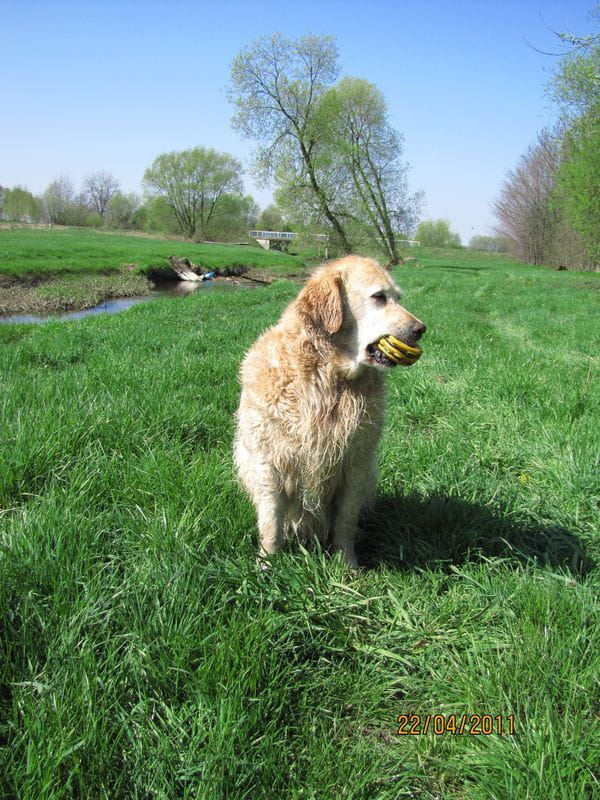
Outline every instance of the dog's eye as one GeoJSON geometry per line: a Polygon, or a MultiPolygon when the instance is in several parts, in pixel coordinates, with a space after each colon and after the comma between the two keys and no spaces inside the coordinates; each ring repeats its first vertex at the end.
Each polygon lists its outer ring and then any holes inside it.
{"type": "Polygon", "coordinates": [[[387,302],[387,297],[384,291],[381,291],[376,293],[371,296],[379,305],[385,305],[387,302]]]}

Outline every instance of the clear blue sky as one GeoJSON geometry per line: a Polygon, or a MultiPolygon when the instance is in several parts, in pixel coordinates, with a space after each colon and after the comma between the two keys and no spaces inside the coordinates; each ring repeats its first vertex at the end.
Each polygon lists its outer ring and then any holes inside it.
{"type": "MultiPolygon", "coordinates": [[[[69,175],[78,189],[86,174],[103,169],[115,174],[125,191],[140,192],[143,173],[159,153],[202,145],[236,154],[249,167],[252,145],[230,129],[232,110],[226,96],[230,65],[239,50],[259,36],[277,31],[293,37],[307,32],[337,36],[342,74],[367,78],[383,90],[394,126],[405,135],[405,159],[411,164],[410,186],[426,192],[425,218],[447,217],[466,243],[473,234],[487,233],[494,222],[490,207],[506,170],[513,166],[540,129],[552,122],[556,113],[544,96],[544,85],[557,61],[530,48],[524,39],[542,50],[560,51],[559,42],[545,26],[578,33],[590,32],[588,16],[595,0],[424,0],[420,2],[329,0],[294,2],[213,0],[80,0],[76,2],[17,0],[0,0],[0,185],[23,185],[38,194],[58,175],[69,175]]],[[[256,188],[247,173],[246,187],[263,207],[270,201],[270,191],[256,188]]]]}

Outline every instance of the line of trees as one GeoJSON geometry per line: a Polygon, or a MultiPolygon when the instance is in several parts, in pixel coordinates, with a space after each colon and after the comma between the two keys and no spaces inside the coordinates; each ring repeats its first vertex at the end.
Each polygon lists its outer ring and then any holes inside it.
{"type": "MultiPolygon", "coordinates": [[[[360,77],[339,77],[338,51],[334,37],[309,35],[290,40],[278,33],[261,37],[240,52],[232,64],[228,96],[236,108],[232,127],[258,144],[253,167],[257,180],[275,184],[276,206],[265,210],[262,221],[255,200],[243,192],[242,165],[233,155],[202,147],[159,155],[143,174],[144,197],[122,193],[118,180],[105,170],[87,176],[79,193],[67,176],[58,177],[37,198],[23,187],[0,188],[0,220],[131,228],[181,233],[190,238],[230,241],[244,237],[250,226],[289,228],[301,233],[329,233],[332,253],[369,249],[374,242],[392,266],[401,262],[400,241],[413,236],[423,200],[422,192],[409,193],[402,135],[392,127],[383,95],[377,86],[360,77]]],[[[546,90],[563,111],[558,126],[541,132],[513,169],[508,171],[494,206],[498,236],[470,242],[470,246],[490,250],[510,249],[518,258],[535,264],[548,263],[590,266],[600,262],[600,34],[581,37],[558,34],[570,49],[562,58],[546,90]]],[[[422,222],[415,235],[422,244],[455,247],[461,243],[445,219],[422,222]]],[[[600,21],[600,4],[592,16],[600,21]]]]}
{"type": "Polygon", "coordinates": [[[121,192],[119,182],[108,172],[101,171],[87,176],[84,181],[81,190],[77,192],[71,179],[67,176],[59,176],[49,184],[41,195],[34,195],[24,187],[0,187],[0,219],[12,222],[37,223],[99,227],[131,228],[141,226],[144,220],[144,213],[140,214],[143,199],[135,194],[126,194],[121,192]]]}
{"type": "MultiPolygon", "coordinates": [[[[333,37],[306,35],[292,40],[278,34],[262,37],[240,52],[232,66],[229,95],[237,110],[232,122],[235,129],[259,145],[253,169],[258,179],[275,185],[276,206],[265,211],[265,227],[290,227],[302,234],[329,233],[331,253],[378,248],[392,266],[401,262],[400,241],[413,235],[423,200],[422,192],[409,193],[407,177],[408,167],[402,160],[403,139],[390,123],[385,99],[377,86],[362,78],[348,77],[339,80],[338,49],[333,37]]],[[[87,176],[79,193],[67,177],[56,178],[38,198],[22,187],[0,190],[0,219],[19,221],[43,221],[56,224],[148,229],[182,233],[189,238],[231,240],[245,236],[249,227],[258,223],[259,210],[253,198],[244,194],[241,162],[233,156],[200,146],[188,150],[160,154],[145,172],[143,179],[144,198],[121,192],[119,182],[110,173],[102,171],[87,176]]]]}
{"type": "MultiPolygon", "coordinates": [[[[519,258],[535,264],[545,263],[588,268],[600,265],[600,34],[578,37],[565,34],[557,34],[570,50],[562,56],[547,88],[548,97],[560,106],[560,121],[554,128],[541,131],[536,140],[521,157],[516,167],[508,171],[493,210],[498,221],[497,232],[509,242],[511,251],[519,258]]],[[[591,16],[600,22],[600,5],[591,16]]]]}
{"type": "Polygon", "coordinates": [[[256,224],[259,210],[253,198],[243,194],[241,162],[232,156],[209,149],[199,147],[191,150],[160,155],[146,171],[144,178],[145,196],[121,192],[119,182],[112,174],[102,171],[87,176],[78,193],[69,177],[61,176],[52,181],[40,196],[35,196],[24,187],[0,187],[0,220],[21,223],[35,223],[143,230],[182,234],[190,238],[235,241],[245,237],[249,228],[256,224]]]}

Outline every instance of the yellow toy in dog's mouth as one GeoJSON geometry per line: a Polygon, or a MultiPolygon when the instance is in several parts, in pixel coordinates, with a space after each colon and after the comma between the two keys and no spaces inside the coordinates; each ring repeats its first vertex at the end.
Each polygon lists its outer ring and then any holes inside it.
{"type": "Polygon", "coordinates": [[[414,347],[407,344],[393,336],[389,334],[380,339],[374,347],[374,355],[377,361],[381,362],[383,360],[377,357],[380,352],[392,365],[397,365],[412,366],[420,357],[423,350],[419,347],[414,347]]]}

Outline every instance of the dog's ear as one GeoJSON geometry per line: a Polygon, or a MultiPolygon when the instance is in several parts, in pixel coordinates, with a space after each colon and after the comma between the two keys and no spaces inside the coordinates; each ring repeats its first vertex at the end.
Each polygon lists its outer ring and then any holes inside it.
{"type": "Polygon", "coordinates": [[[342,288],[342,282],[339,275],[329,274],[322,274],[316,276],[309,281],[298,296],[296,303],[297,311],[307,325],[324,331],[330,334],[336,333],[341,327],[343,319],[342,288]]]}

